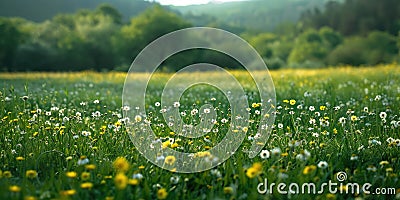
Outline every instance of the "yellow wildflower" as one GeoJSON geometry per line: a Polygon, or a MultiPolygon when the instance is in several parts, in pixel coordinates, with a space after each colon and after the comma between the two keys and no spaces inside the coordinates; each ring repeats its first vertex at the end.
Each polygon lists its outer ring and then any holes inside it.
{"type": "Polygon", "coordinates": [[[69,171],[71,172],[66,172],[66,176],[69,178],[76,178],[77,177],[77,173],[73,171],[69,171]]]}
{"type": "Polygon", "coordinates": [[[85,165],[85,168],[88,170],[94,170],[96,167],[96,165],[92,164],[89,164],[85,165]]]}
{"type": "Polygon", "coordinates": [[[11,185],[10,187],[9,185],[9,189],[12,193],[13,192],[17,193],[21,191],[21,188],[19,186],[15,185],[11,185]]]}
{"type": "Polygon", "coordinates": [[[32,179],[36,177],[37,177],[37,172],[34,170],[27,170],[26,173],[26,177],[32,179]]]}
{"type": "Polygon", "coordinates": [[[317,167],[314,165],[308,165],[310,166],[306,166],[303,170],[303,174],[306,175],[310,174],[311,173],[316,170],[317,167]]]}
{"type": "Polygon", "coordinates": [[[139,184],[139,180],[137,179],[129,179],[128,182],[129,185],[133,185],[134,186],[139,184]]]}
{"type": "Polygon", "coordinates": [[[171,165],[175,163],[176,159],[174,156],[167,156],[165,159],[165,164],[171,165]]]}
{"type": "Polygon", "coordinates": [[[128,183],[128,178],[125,174],[121,173],[119,173],[115,176],[114,181],[115,185],[117,189],[121,190],[125,189],[128,183]]]}
{"type": "Polygon", "coordinates": [[[90,179],[90,173],[88,172],[83,172],[81,175],[81,179],[83,180],[87,180],[90,179]]]}
{"type": "Polygon", "coordinates": [[[83,189],[91,189],[93,187],[93,183],[89,182],[85,182],[83,183],[79,186],[83,189]]]}
{"type": "Polygon", "coordinates": [[[127,160],[125,159],[127,158],[122,157],[118,157],[113,163],[114,169],[116,169],[116,171],[124,172],[128,171],[129,167],[129,164],[127,160]]]}
{"type": "Polygon", "coordinates": [[[166,199],[168,195],[168,193],[165,188],[160,188],[157,192],[157,198],[160,199],[166,199]]]}

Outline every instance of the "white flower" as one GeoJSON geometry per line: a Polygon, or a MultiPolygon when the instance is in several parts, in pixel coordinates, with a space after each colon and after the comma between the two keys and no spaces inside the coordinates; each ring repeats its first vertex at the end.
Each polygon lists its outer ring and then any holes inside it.
{"type": "Polygon", "coordinates": [[[130,109],[130,107],[128,106],[123,106],[122,110],[125,111],[129,111],[130,109]]]}
{"type": "Polygon", "coordinates": [[[176,108],[180,107],[180,103],[178,102],[174,102],[173,106],[176,108]]]}
{"type": "Polygon", "coordinates": [[[210,109],[206,108],[205,110],[204,108],[204,113],[206,113],[206,114],[210,113],[210,109]]]}
{"type": "Polygon", "coordinates": [[[164,156],[160,155],[161,156],[157,156],[156,159],[159,163],[160,161],[164,162],[165,158],[164,156]]]}
{"type": "Polygon", "coordinates": [[[307,160],[311,155],[309,151],[305,149],[306,150],[304,150],[299,154],[296,156],[296,159],[303,161],[307,160]]]}
{"type": "Polygon", "coordinates": [[[318,168],[324,169],[328,167],[328,163],[325,161],[321,161],[317,164],[318,168]]]}
{"type": "Polygon", "coordinates": [[[276,147],[271,150],[271,154],[274,156],[279,156],[281,153],[281,149],[278,147],[276,147]]]}
{"type": "Polygon", "coordinates": [[[379,116],[380,116],[381,119],[386,119],[387,115],[387,113],[385,112],[380,112],[379,116]]]}
{"type": "Polygon", "coordinates": [[[263,159],[268,159],[270,156],[270,152],[267,150],[262,150],[260,154],[260,157],[263,159]]]}
{"type": "Polygon", "coordinates": [[[87,158],[83,158],[85,159],[79,159],[77,163],[79,165],[84,165],[88,163],[89,163],[89,159],[87,158]]]}
{"type": "Polygon", "coordinates": [[[100,117],[101,115],[100,111],[94,111],[96,112],[92,112],[92,117],[100,117]]]}
{"type": "Polygon", "coordinates": [[[94,104],[98,104],[100,101],[97,99],[93,101],[94,104]]]}
{"type": "Polygon", "coordinates": [[[224,118],[222,120],[221,118],[221,123],[226,123],[228,120],[224,118]]]}
{"type": "Polygon", "coordinates": [[[180,178],[178,177],[180,176],[173,176],[170,178],[170,182],[173,184],[175,184],[179,183],[180,178]]]}
{"type": "Polygon", "coordinates": [[[80,104],[81,106],[85,106],[86,104],[86,102],[81,102],[80,104]]]}
{"type": "Polygon", "coordinates": [[[285,173],[280,172],[279,174],[278,172],[278,178],[281,179],[285,179],[289,177],[290,176],[285,173]]]}
{"type": "Polygon", "coordinates": [[[315,107],[314,106],[310,106],[309,109],[311,112],[315,111],[315,107]]]}
{"type": "Polygon", "coordinates": [[[160,105],[160,102],[156,102],[155,105],[157,107],[161,106],[160,105]]]}
{"type": "Polygon", "coordinates": [[[352,161],[358,160],[358,156],[353,154],[350,158],[351,162],[352,161]]]}
{"type": "Polygon", "coordinates": [[[283,124],[282,123],[278,123],[278,128],[282,129],[283,128],[283,124]]]}
{"type": "Polygon", "coordinates": [[[297,109],[301,110],[302,108],[303,110],[303,105],[299,104],[297,107],[297,109]]]}
{"type": "Polygon", "coordinates": [[[54,106],[50,108],[50,111],[58,111],[59,109],[60,108],[54,106]]]}
{"type": "Polygon", "coordinates": [[[91,134],[91,132],[87,131],[82,131],[81,135],[82,134],[84,136],[90,136],[91,134]]]}
{"type": "Polygon", "coordinates": [[[371,144],[374,145],[381,145],[381,142],[375,139],[371,139],[373,140],[369,140],[368,144],[369,142],[370,146],[371,144]]]}
{"type": "Polygon", "coordinates": [[[133,174],[132,177],[134,179],[139,179],[139,180],[143,178],[143,175],[140,173],[135,173],[137,174],[133,174]]]}
{"type": "Polygon", "coordinates": [[[221,172],[219,170],[215,169],[211,170],[211,175],[216,176],[214,177],[220,178],[221,176],[221,172]]]}
{"type": "Polygon", "coordinates": [[[367,171],[371,171],[374,172],[378,169],[376,167],[371,165],[372,166],[368,166],[367,169],[367,171]]]}
{"type": "Polygon", "coordinates": [[[391,143],[395,141],[392,137],[390,137],[386,139],[386,142],[390,144],[391,143]]]}
{"type": "Polygon", "coordinates": [[[135,117],[135,121],[138,122],[139,122],[143,119],[142,118],[140,115],[136,115],[135,117]]]}
{"type": "Polygon", "coordinates": [[[198,111],[197,109],[194,109],[191,111],[191,115],[195,115],[199,112],[198,111]]]}
{"type": "Polygon", "coordinates": [[[340,118],[338,119],[340,120],[338,120],[340,124],[344,125],[346,122],[346,118],[342,117],[340,118]]]}
{"type": "Polygon", "coordinates": [[[63,122],[68,122],[69,120],[69,118],[65,116],[63,119],[63,122]]]}

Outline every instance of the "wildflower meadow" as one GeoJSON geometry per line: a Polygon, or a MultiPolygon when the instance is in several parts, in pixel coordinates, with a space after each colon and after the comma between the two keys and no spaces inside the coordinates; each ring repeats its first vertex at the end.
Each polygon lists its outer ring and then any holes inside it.
{"type": "MultiPolygon", "coordinates": [[[[242,128],[246,136],[239,148],[229,159],[212,169],[196,173],[178,173],[173,170],[178,158],[167,155],[157,155],[157,161],[168,166],[170,170],[163,169],[148,161],[135,147],[125,126],[127,121],[146,122],[155,133],[163,148],[170,148],[183,152],[192,152],[193,156],[204,157],[205,162],[214,158],[207,152],[221,141],[235,116],[231,115],[230,105],[222,92],[215,88],[203,86],[195,86],[187,90],[174,106],[179,108],[182,119],[188,124],[197,124],[201,122],[200,114],[212,112],[201,107],[205,104],[212,104],[216,117],[212,119],[214,127],[204,130],[204,136],[192,139],[184,138],[170,129],[162,114],[166,108],[161,103],[160,91],[171,74],[161,73],[153,75],[146,96],[147,115],[138,115],[132,119],[124,117],[124,112],[136,109],[122,104],[122,90],[126,74],[121,72],[31,73],[0,73],[0,199],[201,199],[400,199],[400,167],[400,69],[397,64],[372,67],[353,67],[347,66],[323,69],[283,69],[270,72],[276,89],[275,121],[270,135],[266,144],[256,157],[250,159],[247,153],[252,141],[259,137],[257,130],[261,109],[265,109],[251,79],[242,71],[230,71],[244,88],[248,100],[249,126],[242,128]],[[292,184],[312,183],[316,185],[316,192],[306,192],[292,184]],[[368,191],[348,192],[355,187],[346,183],[368,184],[368,191]],[[323,185],[330,182],[338,185],[333,192],[323,185]]],[[[213,76],[212,72],[194,72],[186,78],[213,76]]]]}

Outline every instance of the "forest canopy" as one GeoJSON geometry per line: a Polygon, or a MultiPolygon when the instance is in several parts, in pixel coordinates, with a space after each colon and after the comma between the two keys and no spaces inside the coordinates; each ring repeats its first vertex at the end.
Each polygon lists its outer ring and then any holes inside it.
{"type": "MultiPolygon", "coordinates": [[[[202,13],[184,13],[156,4],[147,8],[129,20],[125,20],[123,14],[117,9],[109,4],[100,4],[94,9],[81,9],[73,13],[58,14],[51,18],[40,22],[36,22],[18,17],[0,17],[0,70],[5,71],[38,71],[121,70],[126,71],[135,57],[145,46],[158,37],[175,30],[194,26],[200,23],[204,26],[216,27],[232,31],[245,39],[258,50],[270,69],[285,68],[316,68],[346,64],[355,66],[399,62],[400,32],[400,2],[396,0],[383,0],[379,1],[365,0],[347,0],[343,2],[337,1],[329,1],[322,7],[311,7],[302,13],[297,21],[281,21],[272,29],[268,31],[261,27],[258,29],[245,27],[229,19],[223,19],[202,13]]],[[[241,67],[234,61],[214,52],[192,51],[168,60],[163,63],[162,70],[169,71],[176,71],[184,64],[189,64],[201,61],[214,60],[218,64],[228,68],[236,69],[241,67]]],[[[247,18],[243,14],[240,18],[247,18]]]]}

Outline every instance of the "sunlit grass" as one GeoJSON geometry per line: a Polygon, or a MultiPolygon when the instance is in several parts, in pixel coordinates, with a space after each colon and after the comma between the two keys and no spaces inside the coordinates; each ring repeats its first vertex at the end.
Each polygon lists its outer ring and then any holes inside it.
{"type": "MultiPolygon", "coordinates": [[[[343,171],[347,173],[349,182],[371,183],[374,187],[395,187],[399,193],[400,113],[400,68],[396,65],[386,65],[376,67],[352,68],[348,66],[316,70],[290,69],[271,71],[277,94],[277,112],[275,126],[262,154],[251,160],[245,152],[256,133],[250,128],[244,142],[237,152],[228,161],[212,170],[191,174],[180,174],[167,171],[153,165],[140,155],[131,142],[124,127],[123,108],[121,104],[121,95],[126,73],[116,72],[103,73],[91,72],[65,73],[0,73],[0,82],[0,199],[21,199],[31,197],[37,199],[71,198],[76,199],[157,199],[254,199],[258,198],[289,199],[287,195],[279,195],[276,190],[272,195],[262,195],[257,192],[257,185],[267,177],[269,182],[297,183],[310,182],[320,184],[331,180],[337,182],[336,173],[343,171]]],[[[148,111],[153,113],[147,117],[159,137],[167,146],[185,151],[211,148],[218,140],[218,134],[213,132],[197,140],[179,140],[176,134],[165,128],[158,104],[160,100],[159,93],[151,91],[148,96],[148,111]]],[[[187,109],[187,122],[199,120],[197,115],[191,115],[192,109],[198,109],[206,102],[214,102],[218,110],[218,124],[214,128],[224,131],[229,126],[228,107],[223,96],[215,90],[206,89],[207,94],[195,90],[187,92],[180,102],[183,109],[187,109]]],[[[326,190],[324,194],[310,195],[293,195],[291,199],[345,199],[359,197],[367,199],[384,199],[384,196],[361,194],[329,194],[326,190]]],[[[250,115],[255,116],[259,107],[250,105],[258,102],[248,76],[239,70],[231,72],[241,83],[248,84],[250,115]]],[[[154,84],[165,82],[172,74],[156,74],[154,84]]],[[[211,72],[192,74],[193,77],[217,76],[211,72]]],[[[167,164],[174,165],[173,159],[169,158],[167,164]]],[[[142,74],[134,74],[140,82],[142,74]]],[[[266,76],[261,71],[257,76],[266,76]]],[[[392,199],[396,195],[388,195],[392,199]]]]}

